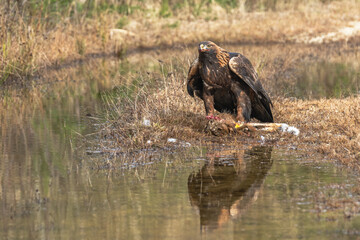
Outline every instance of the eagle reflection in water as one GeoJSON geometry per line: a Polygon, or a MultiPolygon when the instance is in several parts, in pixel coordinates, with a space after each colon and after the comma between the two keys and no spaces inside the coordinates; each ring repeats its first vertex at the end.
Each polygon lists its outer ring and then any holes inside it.
{"type": "Polygon", "coordinates": [[[206,163],[198,172],[190,174],[188,178],[188,190],[191,205],[199,210],[200,218],[200,223],[202,232],[215,229],[220,227],[230,219],[234,219],[240,216],[257,198],[260,188],[263,183],[267,173],[271,167],[273,162],[271,158],[272,147],[264,146],[255,146],[249,150],[215,151],[211,154],[208,154],[208,158],[206,163]]]}

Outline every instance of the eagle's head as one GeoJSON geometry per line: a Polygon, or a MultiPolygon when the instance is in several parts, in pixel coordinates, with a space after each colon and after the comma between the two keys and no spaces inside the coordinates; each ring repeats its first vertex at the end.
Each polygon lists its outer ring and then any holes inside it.
{"type": "Polygon", "coordinates": [[[202,41],[204,42],[200,42],[199,47],[199,51],[200,55],[202,53],[210,54],[219,52],[218,51],[218,46],[214,43],[210,41],[202,41]]]}
{"type": "Polygon", "coordinates": [[[198,50],[199,50],[199,61],[202,63],[209,61],[214,63],[218,63],[223,67],[227,65],[229,61],[230,57],[228,52],[220,47],[214,43],[210,41],[202,41],[204,42],[200,42],[198,50]]]}

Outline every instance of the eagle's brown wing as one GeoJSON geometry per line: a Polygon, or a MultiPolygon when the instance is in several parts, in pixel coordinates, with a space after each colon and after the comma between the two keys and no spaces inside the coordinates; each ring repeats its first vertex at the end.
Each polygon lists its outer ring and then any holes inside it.
{"type": "Polygon", "coordinates": [[[198,97],[202,98],[203,84],[199,71],[199,62],[197,57],[192,63],[189,69],[187,80],[187,90],[190,96],[194,97],[194,92],[198,97]]]}
{"type": "Polygon", "coordinates": [[[263,88],[259,80],[256,72],[251,63],[245,56],[239,54],[231,58],[229,62],[229,66],[232,71],[238,76],[240,80],[248,86],[253,94],[250,94],[252,105],[252,112],[251,117],[254,117],[263,122],[273,122],[273,118],[271,110],[270,105],[272,106],[272,103],[268,95],[263,88]]]}
{"type": "MultiPolygon", "coordinates": [[[[187,79],[187,90],[189,95],[193,97],[195,96],[195,95],[203,100],[203,90],[204,84],[199,72],[199,65],[198,58],[194,60],[190,66],[187,79]]],[[[228,112],[233,113],[235,110],[235,100],[233,94],[232,95],[228,89],[216,89],[214,92],[214,107],[217,111],[222,112],[228,112]]]]}

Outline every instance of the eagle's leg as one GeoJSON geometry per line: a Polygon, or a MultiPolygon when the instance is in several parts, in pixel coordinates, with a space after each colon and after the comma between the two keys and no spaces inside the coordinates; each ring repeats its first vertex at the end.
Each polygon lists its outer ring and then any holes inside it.
{"type": "Polygon", "coordinates": [[[232,86],[232,90],[236,97],[236,120],[239,122],[248,122],[250,121],[251,111],[251,103],[250,99],[246,93],[238,86],[234,84],[236,86],[232,86]]]}
{"type": "Polygon", "coordinates": [[[207,119],[213,119],[214,117],[214,96],[211,91],[211,89],[208,89],[204,88],[203,94],[202,98],[203,97],[207,119]]]}

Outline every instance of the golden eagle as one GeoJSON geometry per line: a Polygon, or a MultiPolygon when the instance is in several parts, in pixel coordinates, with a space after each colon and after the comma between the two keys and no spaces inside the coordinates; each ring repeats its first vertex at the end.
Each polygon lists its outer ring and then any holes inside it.
{"type": "Polygon", "coordinates": [[[214,108],[220,112],[229,112],[236,115],[236,121],[249,122],[251,118],[255,118],[263,122],[273,122],[273,118],[270,106],[272,103],[269,97],[258,78],[257,74],[251,63],[246,57],[239,53],[229,52],[221,48],[211,41],[207,41],[199,43],[199,56],[191,65],[188,73],[187,84],[187,90],[190,96],[194,97],[194,93],[204,101],[207,118],[210,119],[214,118],[214,108]]]}

